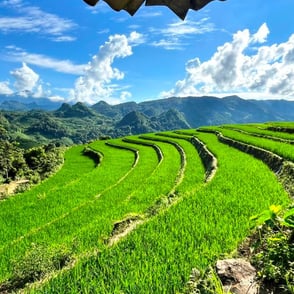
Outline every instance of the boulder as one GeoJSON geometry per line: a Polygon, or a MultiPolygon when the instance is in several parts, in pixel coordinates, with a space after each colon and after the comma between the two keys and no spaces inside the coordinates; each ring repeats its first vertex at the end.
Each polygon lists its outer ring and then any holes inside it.
{"type": "Polygon", "coordinates": [[[216,268],[216,272],[220,279],[223,285],[224,291],[237,294],[255,294],[259,293],[258,290],[258,286],[256,282],[256,269],[248,262],[243,259],[229,259],[221,260],[217,261],[216,268]]]}

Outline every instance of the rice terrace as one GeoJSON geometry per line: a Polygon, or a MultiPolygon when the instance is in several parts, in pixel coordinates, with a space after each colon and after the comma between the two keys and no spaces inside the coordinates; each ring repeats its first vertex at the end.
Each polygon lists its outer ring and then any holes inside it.
{"type": "Polygon", "coordinates": [[[106,139],[67,148],[64,155],[64,164],[56,173],[28,190],[0,200],[0,293],[19,292],[24,293],[224,293],[214,269],[217,259],[238,257],[245,252],[257,251],[257,255],[251,260],[257,269],[256,279],[279,285],[273,293],[294,293],[293,239],[294,211],[293,205],[294,189],[294,123],[264,123],[214,126],[129,136],[116,139],[106,139]],[[256,249],[257,243],[262,244],[262,249],[256,249]]]}

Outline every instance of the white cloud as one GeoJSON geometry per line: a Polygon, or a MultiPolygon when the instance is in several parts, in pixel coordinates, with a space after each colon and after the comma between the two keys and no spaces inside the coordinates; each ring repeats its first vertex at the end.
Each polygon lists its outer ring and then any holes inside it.
{"type": "Polygon", "coordinates": [[[1,5],[15,10],[18,14],[18,16],[4,16],[0,17],[0,32],[7,33],[11,32],[32,33],[38,33],[42,35],[49,35],[53,41],[72,41],[76,39],[73,37],[65,36],[62,38],[63,35],[73,29],[77,26],[72,20],[62,18],[56,15],[42,11],[39,7],[33,6],[28,6],[23,2],[19,0],[14,0],[12,1],[3,1],[1,5]]]}
{"type": "Polygon", "coordinates": [[[152,27],[149,31],[151,36],[157,36],[156,40],[152,41],[150,44],[156,47],[161,47],[167,50],[182,50],[188,44],[187,39],[196,35],[199,35],[215,31],[216,30],[213,23],[209,22],[209,18],[203,18],[198,21],[192,21],[187,19],[184,21],[179,21],[169,24],[166,28],[162,29],[152,27]],[[157,37],[160,36],[160,39],[157,37]]]}
{"type": "Polygon", "coordinates": [[[15,62],[24,62],[28,64],[36,65],[40,67],[51,69],[55,71],[63,73],[76,75],[80,75],[84,72],[85,64],[75,64],[69,60],[60,60],[40,54],[33,53],[29,53],[20,48],[12,46],[8,46],[6,51],[1,58],[7,60],[15,62]]]}
{"type": "Polygon", "coordinates": [[[165,49],[166,50],[184,50],[185,43],[181,42],[177,37],[169,37],[171,38],[164,39],[160,39],[152,42],[151,45],[155,47],[161,47],[165,49]]]}
{"type": "MultiPolygon", "coordinates": [[[[10,71],[10,75],[15,79],[15,81],[12,88],[9,87],[9,93],[6,94],[11,94],[16,92],[20,95],[25,97],[30,96],[37,98],[42,97],[47,97],[51,96],[51,91],[44,88],[44,85],[38,74],[25,63],[22,63],[22,67],[10,71]]],[[[6,82],[6,86],[10,86],[8,82],[6,82]]],[[[4,86],[2,90],[5,90],[5,81],[4,86]]],[[[1,82],[0,84],[0,93],[1,93],[1,82]]],[[[2,85],[3,86],[3,81],[2,85]]]]}
{"type": "Polygon", "coordinates": [[[133,96],[132,95],[130,92],[126,91],[122,91],[120,95],[120,102],[125,101],[133,96]]]}
{"type": "Polygon", "coordinates": [[[51,91],[49,90],[45,90],[43,86],[41,81],[39,81],[39,83],[35,86],[34,93],[33,91],[32,96],[36,98],[45,97],[50,97],[51,93],[51,91]]]}
{"type": "Polygon", "coordinates": [[[261,26],[257,32],[257,33],[252,36],[253,42],[262,43],[266,42],[267,37],[270,32],[268,27],[266,23],[265,23],[262,25],[261,26]]]}
{"type": "Polygon", "coordinates": [[[1,81],[3,82],[0,82],[0,94],[12,94],[13,92],[13,91],[10,87],[9,82],[5,81],[1,81]]]}
{"type": "Polygon", "coordinates": [[[108,41],[104,45],[100,46],[98,53],[92,59],[88,64],[83,75],[76,80],[75,87],[71,92],[71,100],[83,102],[92,104],[100,100],[104,100],[110,102],[116,102],[130,95],[123,92],[119,93],[119,89],[115,85],[111,84],[113,80],[120,80],[124,78],[124,73],[118,69],[113,67],[112,65],[115,59],[120,58],[124,58],[132,54],[132,49],[128,41],[134,39],[135,34],[131,33],[129,37],[122,35],[116,35],[110,36],[108,41]],[[115,97],[120,97],[119,99],[115,97]]]}
{"type": "Polygon", "coordinates": [[[233,36],[233,40],[220,46],[209,60],[202,62],[196,57],[186,63],[186,77],[182,80],[178,81],[173,89],[162,93],[162,97],[171,96],[176,96],[199,95],[214,93],[226,93],[263,92],[265,97],[273,95],[279,95],[283,98],[294,98],[294,84],[291,82],[294,77],[294,34],[284,43],[269,45],[259,45],[265,42],[270,30],[264,23],[255,34],[251,35],[248,29],[236,32],[233,36]],[[244,52],[251,51],[247,49],[255,49],[254,54],[248,55],[244,52]]]}
{"type": "Polygon", "coordinates": [[[10,73],[15,79],[14,87],[17,91],[22,92],[28,91],[32,92],[34,88],[38,86],[39,77],[40,76],[36,73],[24,63],[23,63],[21,68],[16,69],[10,72],[10,73]]]}
{"type": "Polygon", "coordinates": [[[174,23],[169,24],[167,28],[161,29],[159,30],[162,34],[167,35],[171,35],[176,36],[183,35],[187,36],[188,35],[194,35],[203,34],[209,32],[215,31],[214,25],[212,23],[208,22],[210,18],[204,18],[200,20],[196,22],[197,21],[184,20],[186,21],[178,21],[174,23]]]}
{"type": "Polygon", "coordinates": [[[58,42],[71,42],[76,40],[76,38],[71,36],[63,35],[65,36],[59,36],[52,38],[53,41],[58,42]]]}
{"type": "Polygon", "coordinates": [[[52,101],[59,102],[64,102],[65,101],[64,97],[62,97],[58,95],[55,95],[47,97],[52,101]]]}
{"type": "Polygon", "coordinates": [[[146,42],[145,37],[144,35],[135,31],[134,31],[132,32],[131,32],[128,38],[128,41],[130,45],[136,46],[142,44],[146,42]]]}
{"type": "Polygon", "coordinates": [[[0,2],[0,6],[5,7],[5,6],[9,7],[12,6],[16,8],[18,8],[23,6],[22,1],[23,0],[4,0],[4,2],[3,0],[1,4],[0,2]]]}
{"type": "Polygon", "coordinates": [[[57,95],[52,95],[51,91],[45,90],[44,85],[38,74],[27,65],[32,64],[64,73],[81,75],[76,81],[73,89],[64,89],[69,95],[68,99],[72,101],[79,101],[91,104],[103,99],[113,104],[124,101],[132,96],[130,92],[126,90],[127,86],[120,86],[112,82],[116,80],[122,80],[124,77],[124,73],[113,66],[115,59],[120,58],[124,58],[132,54],[132,47],[142,43],[144,40],[144,36],[136,32],[132,32],[129,36],[123,35],[116,35],[110,36],[108,40],[104,45],[100,46],[98,53],[94,56],[88,64],[84,65],[76,65],[68,60],[57,60],[53,58],[39,54],[29,53],[18,47],[12,46],[6,46],[7,53],[0,58],[16,62],[22,62],[22,67],[11,71],[10,74],[14,77],[15,81],[13,85],[14,89],[9,88],[9,82],[0,82],[0,93],[11,93],[16,91],[25,96],[29,94],[35,97],[47,97],[60,100],[63,99],[57,95]]]}

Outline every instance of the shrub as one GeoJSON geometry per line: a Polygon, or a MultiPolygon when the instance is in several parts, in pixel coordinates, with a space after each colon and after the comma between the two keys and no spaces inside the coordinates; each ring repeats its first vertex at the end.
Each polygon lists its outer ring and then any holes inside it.
{"type": "Polygon", "coordinates": [[[258,270],[258,275],[261,281],[266,284],[276,285],[283,293],[294,293],[294,246],[293,242],[294,236],[294,207],[290,207],[283,211],[281,207],[272,205],[270,209],[252,218],[259,226],[257,228],[257,233],[258,237],[253,244],[253,254],[252,261],[258,270]]]}
{"type": "Polygon", "coordinates": [[[32,244],[31,248],[29,249],[21,260],[17,260],[13,261],[13,275],[9,282],[14,289],[22,288],[28,283],[34,282],[43,278],[50,273],[56,270],[59,270],[65,266],[70,262],[72,253],[68,248],[62,247],[48,247],[42,244],[32,244]]]}

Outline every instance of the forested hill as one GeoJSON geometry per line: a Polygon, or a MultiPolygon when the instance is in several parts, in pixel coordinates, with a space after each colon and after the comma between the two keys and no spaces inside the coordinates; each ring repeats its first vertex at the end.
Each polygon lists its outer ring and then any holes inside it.
{"type": "Polygon", "coordinates": [[[163,112],[172,109],[176,110],[181,113],[187,122],[192,127],[198,127],[204,125],[211,125],[227,123],[243,123],[254,122],[277,121],[294,121],[294,101],[278,100],[246,100],[236,96],[230,96],[222,98],[204,96],[202,97],[189,97],[183,98],[173,97],[169,98],[143,102],[141,103],[129,102],[112,106],[103,101],[101,101],[91,107],[102,115],[120,118],[132,111],[138,111],[149,117],[155,117],[159,115],[163,112]]]}
{"type": "Polygon", "coordinates": [[[117,137],[134,134],[177,129],[192,128],[207,125],[216,125],[232,123],[242,123],[276,121],[294,121],[294,101],[278,100],[247,100],[234,96],[223,98],[209,97],[202,97],[170,98],[143,102],[141,103],[129,102],[116,105],[110,105],[103,101],[91,106],[79,102],[73,105],[67,104],[50,104],[44,100],[23,98],[22,103],[19,96],[17,101],[13,101],[0,99],[0,138],[19,142],[22,147],[26,148],[51,142],[56,144],[67,145],[83,143],[106,136],[117,137]]]}

